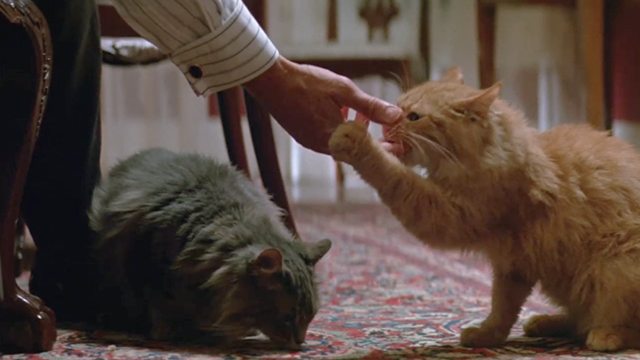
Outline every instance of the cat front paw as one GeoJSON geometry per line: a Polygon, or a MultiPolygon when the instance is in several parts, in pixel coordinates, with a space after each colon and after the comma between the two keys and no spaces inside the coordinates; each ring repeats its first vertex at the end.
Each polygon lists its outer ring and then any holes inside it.
{"type": "Polygon", "coordinates": [[[486,348],[497,347],[503,345],[509,335],[501,332],[496,329],[483,327],[470,327],[464,329],[461,334],[461,345],[465,347],[470,347],[474,348],[479,347],[488,347],[486,348]]]}
{"type": "Polygon", "coordinates": [[[369,135],[366,126],[359,122],[351,121],[342,124],[338,126],[332,135],[329,141],[329,146],[332,156],[335,160],[350,163],[357,157],[369,135]]]}
{"type": "Polygon", "coordinates": [[[619,331],[613,328],[597,328],[590,331],[587,338],[586,343],[587,348],[593,351],[606,352],[612,352],[620,350],[623,348],[624,344],[623,338],[619,331]]]}

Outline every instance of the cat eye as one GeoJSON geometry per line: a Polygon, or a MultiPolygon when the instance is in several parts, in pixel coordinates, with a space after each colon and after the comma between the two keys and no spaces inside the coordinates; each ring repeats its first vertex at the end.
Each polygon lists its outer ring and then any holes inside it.
{"type": "Polygon", "coordinates": [[[410,112],[406,117],[407,119],[411,121],[415,121],[420,119],[420,115],[415,112],[410,112]]]}

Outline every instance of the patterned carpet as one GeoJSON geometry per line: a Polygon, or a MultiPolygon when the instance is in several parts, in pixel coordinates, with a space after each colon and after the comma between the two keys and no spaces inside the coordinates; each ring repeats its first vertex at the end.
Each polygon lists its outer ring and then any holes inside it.
{"type": "MultiPolygon", "coordinates": [[[[164,360],[199,359],[416,359],[440,358],[447,359],[492,358],[544,359],[557,358],[640,358],[640,352],[630,351],[613,355],[595,354],[567,341],[520,338],[521,322],[517,325],[508,344],[500,349],[468,349],[457,346],[460,329],[481,321],[489,313],[490,271],[475,260],[452,254],[445,254],[433,251],[413,240],[382,207],[369,205],[351,205],[340,207],[328,206],[298,206],[294,213],[303,239],[314,240],[326,237],[334,240],[334,247],[319,264],[323,305],[310,329],[304,349],[295,353],[274,352],[258,341],[247,342],[242,350],[225,350],[206,348],[190,348],[154,343],[123,334],[61,330],[57,344],[52,352],[36,355],[16,355],[5,359],[160,359],[164,360]]],[[[534,296],[526,305],[522,318],[537,312],[554,311],[540,296],[534,296]]]]}

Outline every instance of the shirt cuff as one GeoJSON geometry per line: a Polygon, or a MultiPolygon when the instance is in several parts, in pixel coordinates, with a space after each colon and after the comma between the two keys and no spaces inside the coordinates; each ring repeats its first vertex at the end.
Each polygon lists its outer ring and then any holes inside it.
{"type": "Polygon", "coordinates": [[[191,85],[196,94],[205,96],[246,83],[266,71],[278,58],[279,52],[245,6],[242,1],[238,1],[238,5],[229,18],[218,28],[213,32],[193,42],[175,50],[171,55],[171,59],[183,73],[191,85]]]}

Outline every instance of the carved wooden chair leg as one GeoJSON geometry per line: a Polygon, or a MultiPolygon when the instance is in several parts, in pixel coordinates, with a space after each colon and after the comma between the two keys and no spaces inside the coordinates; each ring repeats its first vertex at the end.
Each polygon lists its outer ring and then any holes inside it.
{"type": "Polygon", "coordinates": [[[15,243],[14,250],[14,275],[17,279],[22,273],[22,263],[24,259],[25,240],[26,232],[25,225],[22,217],[19,217],[16,227],[15,243]]]}
{"type": "MultiPolygon", "coordinates": [[[[17,221],[19,216],[20,203],[48,92],[52,63],[52,46],[47,24],[42,14],[30,0],[0,0],[0,21],[4,22],[3,31],[15,31],[16,39],[20,37],[19,33],[26,30],[26,42],[30,38],[34,50],[32,60],[34,66],[32,74],[34,76],[32,87],[28,90],[33,101],[28,106],[23,102],[18,101],[18,109],[6,110],[9,114],[5,124],[14,131],[0,131],[5,136],[18,136],[19,145],[0,152],[0,162],[4,163],[0,171],[0,307],[0,351],[40,352],[51,350],[56,338],[55,315],[40,299],[25,292],[16,285],[14,271],[14,257],[17,221]],[[28,124],[23,127],[16,131],[15,124],[28,124]]],[[[12,104],[2,104],[8,108],[12,104]]]]}
{"type": "Polygon", "coordinates": [[[284,223],[295,235],[297,232],[287,197],[277,155],[270,115],[260,105],[249,93],[245,91],[245,100],[249,124],[255,153],[264,187],[270,192],[276,204],[285,211],[284,223]]]}
{"type": "Polygon", "coordinates": [[[346,194],[345,183],[346,177],[344,171],[343,164],[335,160],[335,173],[336,191],[337,201],[340,203],[344,203],[346,194]]]}
{"type": "Polygon", "coordinates": [[[240,110],[242,105],[242,91],[240,87],[235,87],[221,92],[217,94],[218,104],[228,155],[231,163],[250,177],[250,172],[244,142],[240,110]]]}

